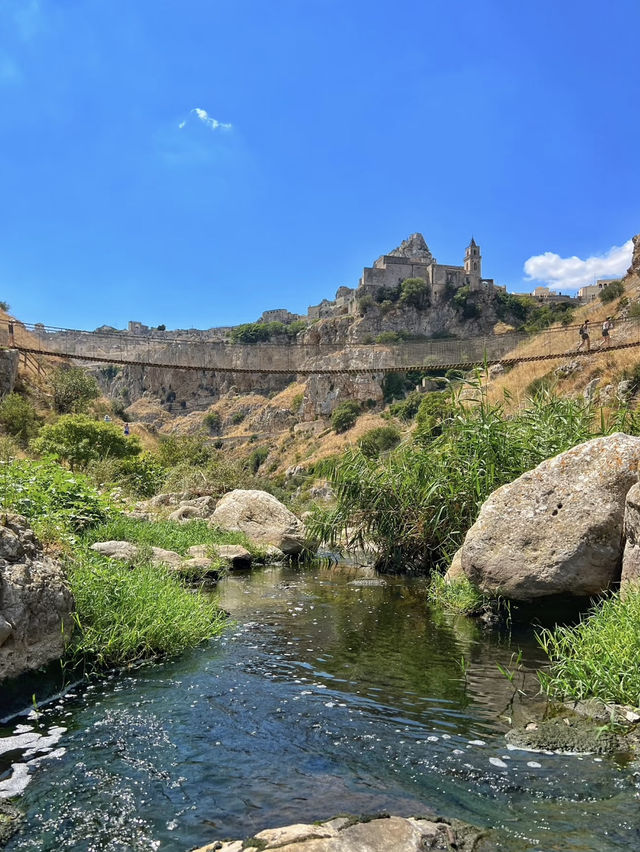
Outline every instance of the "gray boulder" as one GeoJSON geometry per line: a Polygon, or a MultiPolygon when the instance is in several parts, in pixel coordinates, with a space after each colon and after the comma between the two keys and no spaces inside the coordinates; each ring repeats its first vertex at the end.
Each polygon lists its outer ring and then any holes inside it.
{"type": "Polygon", "coordinates": [[[0,519],[0,681],[37,668],[61,656],[72,631],[72,614],[74,602],[62,569],[54,560],[44,554],[39,543],[24,517],[12,514],[1,514],[0,519]]]}
{"type": "Polygon", "coordinates": [[[542,463],[536,468],[494,492],[482,506],[478,519],[468,532],[460,552],[461,568],[472,583],[487,593],[500,594],[512,600],[528,601],[545,596],[589,596],[599,594],[620,578],[623,543],[623,523],[626,495],[637,480],[640,460],[640,438],[618,433],[611,436],[593,439],[542,463]]]}
{"type": "Polygon", "coordinates": [[[624,526],[625,544],[622,563],[621,584],[622,589],[630,583],[638,583],[640,579],[640,484],[636,483],[630,490],[626,497],[624,517],[624,526]]]}
{"type": "MultiPolygon", "coordinates": [[[[98,542],[91,545],[91,549],[107,557],[124,561],[130,564],[134,564],[139,558],[141,548],[137,545],[126,541],[113,540],[104,542],[98,542]]],[[[163,564],[175,569],[179,569],[184,558],[179,554],[175,552],[156,547],[150,547],[151,557],[153,565],[159,565],[163,564]]]]}
{"type": "Polygon", "coordinates": [[[192,558],[207,558],[208,553],[211,553],[223,560],[232,568],[246,568],[250,567],[253,559],[252,554],[245,548],[240,545],[196,545],[189,548],[189,552],[192,558]]]}
{"type": "Polygon", "coordinates": [[[246,534],[250,540],[260,545],[273,545],[287,555],[297,555],[306,548],[305,529],[301,521],[274,497],[266,492],[258,490],[247,490],[237,489],[225,495],[219,500],[210,521],[210,525],[229,530],[238,530],[246,534]]]}

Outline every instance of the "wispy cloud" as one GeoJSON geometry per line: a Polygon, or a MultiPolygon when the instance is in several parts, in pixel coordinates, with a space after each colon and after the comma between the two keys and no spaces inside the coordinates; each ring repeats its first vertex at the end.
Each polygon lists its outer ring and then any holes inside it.
{"type": "MultiPolygon", "coordinates": [[[[189,116],[194,115],[204,124],[209,127],[212,131],[221,130],[229,130],[233,127],[231,123],[223,123],[212,117],[203,108],[195,108],[190,111],[189,116]]],[[[187,119],[184,119],[179,123],[178,128],[183,129],[187,123],[187,119]]]]}
{"type": "Polygon", "coordinates": [[[528,280],[544,282],[561,289],[575,289],[591,283],[596,279],[622,276],[630,265],[633,249],[633,244],[631,238],[621,246],[614,246],[602,255],[596,255],[583,259],[576,256],[564,258],[552,251],[530,257],[525,261],[524,270],[528,280]]]}

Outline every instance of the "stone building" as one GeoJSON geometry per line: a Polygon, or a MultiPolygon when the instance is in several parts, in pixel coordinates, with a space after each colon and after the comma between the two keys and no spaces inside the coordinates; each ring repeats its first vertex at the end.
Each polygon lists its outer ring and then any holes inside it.
{"type": "Polygon", "coordinates": [[[449,290],[456,290],[466,285],[475,291],[495,287],[493,279],[482,278],[482,258],[479,247],[473,238],[466,250],[462,266],[437,264],[421,233],[414,233],[393,251],[378,258],[371,267],[365,267],[357,289],[340,286],[333,301],[324,299],[319,305],[308,307],[308,320],[313,320],[357,313],[357,297],[367,294],[375,296],[386,289],[392,290],[408,278],[423,278],[430,286],[434,297],[443,296],[449,290]]]}
{"type": "Polygon", "coordinates": [[[289,324],[300,319],[300,315],[291,312],[286,309],[280,308],[282,309],[273,309],[264,311],[261,316],[259,322],[263,322],[267,323],[272,322],[281,322],[285,324],[289,324]]]}

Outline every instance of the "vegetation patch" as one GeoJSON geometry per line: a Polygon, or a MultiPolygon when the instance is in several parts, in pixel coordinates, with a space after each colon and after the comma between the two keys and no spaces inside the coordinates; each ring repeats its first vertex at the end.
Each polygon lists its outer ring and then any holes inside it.
{"type": "Polygon", "coordinates": [[[227,531],[208,526],[207,520],[194,519],[183,523],[168,520],[146,521],[132,518],[119,513],[105,523],[95,526],[87,532],[84,538],[88,544],[100,541],[121,540],[141,545],[154,546],[186,555],[189,548],[194,545],[239,544],[251,550],[250,542],[243,533],[227,531]]]}
{"type": "Polygon", "coordinates": [[[332,427],[336,433],[343,433],[352,427],[355,423],[361,411],[361,407],[358,402],[351,400],[347,400],[337,406],[332,414],[331,423],[332,427]]]}
{"type": "Polygon", "coordinates": [[[542,685],[548,694],[564,698],[584,699],[590,697],[597,697],[605,701],[640,706],[640,668],[637,663],[640,658],[640,589],[631,586],[622,596],[616,594],[596,606],[577,625],[543,630],[538,635],[538,640],[551,662],[549,670],[540,674],[542,685]]]}

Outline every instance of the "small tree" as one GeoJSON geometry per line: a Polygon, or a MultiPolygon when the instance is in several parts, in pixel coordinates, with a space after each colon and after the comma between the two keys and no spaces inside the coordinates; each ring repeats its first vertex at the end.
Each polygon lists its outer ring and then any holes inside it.
{"type": "Polygon", "coordinates": [[[360,412],[360,405],[356,401],[348,400],[337,406],[332,415],[331,421],[333,429],[337,433],[341,433],[346,431],[354,425],[360,412]]]}
{"type": "Polygon", "coordinates": [[[358,442],[361,450],[364,455],[370,458],[377,458],[381,453],[389,450],[396,446],[401,440],[401,433],[394,425],[373,428],[364,434],[358,442]]]}
{"type": "Polygon", "coordinates": [[[624,293],[624,286],[621,281],[617,280],[609,283],[601,289],[598,295],[602,303],[606,304],[613,301],[624,293]]]}
{"type": "Polygon", "coordinates": [[[55,423],[44,426],[32,444],[34,450],[41,455],[55,455],[61,460],[67,462],[73,471],[78,467],[86,467],[90,462],[108,458],[124,459],[139,455],[141,448],[138,438],[134,436],[125,436],[116,424],[92,420],[84,414],[64,415],[55,423]]]}
{"type": "Polygon", "coordinates": [[[54,395],[54,406],[56,411],[61,414],[74,413],[80,413],[86,411],[89,403],[100,395],[99,388],[95,378],[78,367],[60,367],[53,372],[52,380],[54,395]]]}
{"type": "Polygon", "coordinates": [[[410,305],[418,309],[423,309],[429,306],[430,302],[430,287],[424,279],[418,277],[405,279],[402,283],[401,289],[400,302],[406,305],[410,305]]]}
{"type": "Polygon", "coordinates": [[[15,438],[24,445],[35,436],[39,428],[39,418],[32,404],[22,396],[16,393],[10,393],[0,403],[0,424],[8,434],[15,438]]]}

